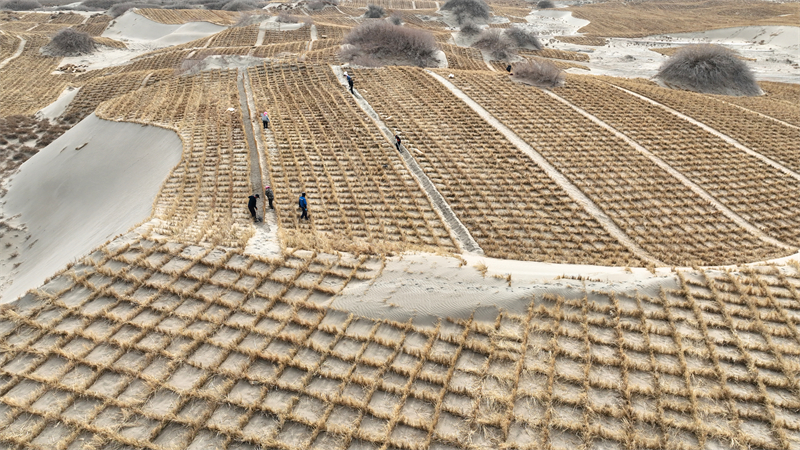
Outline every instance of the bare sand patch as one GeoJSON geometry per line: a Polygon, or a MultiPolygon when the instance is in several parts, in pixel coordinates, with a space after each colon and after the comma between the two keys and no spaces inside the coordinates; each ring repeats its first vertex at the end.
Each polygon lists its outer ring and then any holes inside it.
{"type": "MultiPolygon", "coordinates": [[[[149,216],[155,196],[170,170],[179,162],[182,151],[181,141],[175,133],[160,128],[105,121],[92,114],[26,162],[8,183],[8,191],[2,207],[5,220],[27,238],[3,248],[0,275],[3,302],[11,301],[29,289],[37,287],[47,278],[70,262],[149,216]]],[[[4,243],[13,235],[2,238],[4,243]]]]}

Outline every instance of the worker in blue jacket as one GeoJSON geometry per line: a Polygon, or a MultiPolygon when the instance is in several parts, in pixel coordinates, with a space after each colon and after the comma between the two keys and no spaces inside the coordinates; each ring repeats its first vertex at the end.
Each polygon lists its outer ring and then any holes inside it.
{"type": "Polygon", "coordinates": [[[300,219],[301,220],[304,218],[309,221],[307,202],[305,195],[307,194],[303,193],[302,193],[299,199],[299,207],[301,208],[302,212],[300,219]]]}

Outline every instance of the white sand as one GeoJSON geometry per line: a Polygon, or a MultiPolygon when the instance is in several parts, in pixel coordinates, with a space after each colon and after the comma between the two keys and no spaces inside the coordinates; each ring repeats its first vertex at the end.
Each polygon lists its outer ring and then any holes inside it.
{"type": "Polygon", "coordinates": [[[577,34],[578,30],[589,24],[588,20],[577,18],[573,16],[571,11],[547,9],[548,10],[534,10],[526,18],[527,22],[532,25],[539,34],[544,36],[563,35],[573,35],[577,34]]]}
{"type": "Polygon", "coordinates": [[[39,286],[48,277],[114,236],[126,231],[150,215],[154,199],[169,172],[181,160],[182,144],[176,133],[161,128],[100,120],[93,113],[22,165],[19,172],[10,180],[2,208],[3,216],[28,239],[8,233],[1,239],[0,252],[0,302],[7,303],[32,288],[39,286]],[[19,252],[17,257],[9,259],[12,252],[19,252]],[[5,246],[6,241],[13,244],[9,247],[5,246]],[[21,263],[16,269],[12,266],[21,263]]]}
{"type": "Polygon", "coordinates": [[[181,44],[217,33],[226,29],[227,27],[205,22],[190,22],[180,25],[158,23],[142,16],[130,10],[121,16],[115,19],[112,23],[104,32],[102,36],[124,41],[148,43],[158,47],[163,47],[181,44]]]}
{"type": "Polygon", "coordinates": [[[181,44],[212,35],[228,28],[206,22],[191,22],[180,25],[169,25],[155,22],[130,10],[116,19],[112,23],[101,36],[111,38],[124,42],[128,48],[120,49],[101,46],[98,51],[88,55],[63,58],[58,67],[66,64],[83,65],[87,66],[87,70],[95,70],[128,64],[135,58],[156,49],[181,44]]]}
{"type": "Polygon", "coordinates": [[[38,111],[35,115],[39,118],[45,118],[49,120],[53,120],[61,116],[80,90],[80,87],[67,86],[65,89],[54,102],[38,111]]]}
{"type": "Polygon", "coordinates": [[[335,298],[331,306],[371,318],[404,321],[414,317],[416,321],[434,320],[439,317],[464,318],[475,312],[481,320],[493,320],[498,308],[517,313],[523,313],[532,300],[546,294],[560,295],[570,298],[580,298],[594,289],[634,294],[657,295],[661,286],[676,288],[676,277],[667,269],[657,269],[655,275],[644,269],[544,263],[496,259],[467,254],[463,256],[468,265],[460,267],[459,259],[427,254],[413,254],[388,259],[382,273],[373,281],[351,281],[341,295],[335,298]],[[485,279],[474,266],[484,264],[488,269],[485,279]],[[576,279],[558,279],[565,276],[588,279],[585,291],[583,282],[576,279]],[[511,286],[505,279],[511,275],[511,286]]]}
{"type": "MultiPolygon", "coordinates": [[[[746,61],[758,80],[800,83],[800,27],[778,26],[755,26],[730,28],[700,32],[659,35],[640,38],[612,38],[607,45],[601,47],[576,45],[557,41],[550,37],[558,34],[548,34],[546,29],[542,31],[542,40],[550,47],[564,50],[588,52],[591,61],[580,63],[589,67],[592,73],[630,78],[639,77],[649,78],[655,75],[660,66],[669,58],[648,49],[653,48],[664,48],[706,43],[719,44],[736,51],[744,58],[755,59],[755,61],[746,61]]],[[[586,73],[582,70],[569,69],[575,73],[586,73]]]]}

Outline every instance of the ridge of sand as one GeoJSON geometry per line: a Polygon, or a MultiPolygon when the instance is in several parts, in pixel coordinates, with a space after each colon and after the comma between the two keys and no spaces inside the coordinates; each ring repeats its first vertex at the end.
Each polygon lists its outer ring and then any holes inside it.
{"type": "Polygon", "coordinates": [[[0,302],[6,303],[42,284],[45,279],[114,236],[126,231],[149,216],[154,200],[170,171],[181,160],[182,143],[174,132],[156,127],[102,120],[92,114],[24,163],[17,174],[10,180],[2,209],[7,222],[17,231],[17,240],[8,232],[1,241],[11,243],[11,247],[0,246],[2,261],[0,265],[0,302]],[[28,236],[23,242],[22,235],[28,236]]]}
{"type": "Polygon", "coordinates": [[[61,116],[65,111],[73,99],[74,99],[81,87],[67,86],[64,90],[54,102],[38,111],[36,114],[37,117],[46,119],[53,120],[61,116]]]}

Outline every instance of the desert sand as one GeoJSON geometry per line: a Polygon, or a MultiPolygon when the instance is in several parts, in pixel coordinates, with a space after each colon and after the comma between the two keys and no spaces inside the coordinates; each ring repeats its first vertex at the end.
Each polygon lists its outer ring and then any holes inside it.
{"type": "Polygon", "coordinates": [[[156,195],[168,174],[180,160],[182,149],[181,141],[174,132],[154,127],[104,121],[92,114],[30,159],[7,184],[8,192],[3,200],[2,213],[8,223],[19,231],[19,238],[11,240],[11,232],[4,237],[3,258],[1,278],[3,283],[2,302],[8,302],[42,283],[46,278],[101,244],[148,218],[156,195]],[[9,259],[15,251],[19,256],[9,259]]]}

